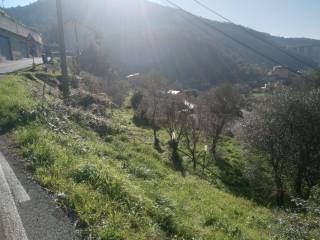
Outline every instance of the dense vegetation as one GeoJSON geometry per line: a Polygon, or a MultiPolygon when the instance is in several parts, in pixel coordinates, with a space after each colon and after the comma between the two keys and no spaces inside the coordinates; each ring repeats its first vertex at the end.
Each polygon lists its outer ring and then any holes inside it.
{"type": "MultiPolygon", "coordinates": [[[[263,77],[268,69],[260,66],[270,67],[274,64],[225,37],[212,29],[198,23],[192,24],[181,15],[181,11],[140,0],[127,0],[107,1],[97,0],[89,5],[87,0],[67,0],[64,6],[65,22],[77,20],[81,46],[82,51],[92,51],[92,47],[85,44],[88,39],[95,38],[98,33],[101,37],[102,48],[98,51],[105,52],[112,64],[120,69],[120,75],[124,76],[136,72],[146,72],[152,69],[159,71],[178,86],[203,89],[215,83],[227,80],[235,82],[253,80],[263,77]]],[[[303,45],[319,45],[318,40],[309,40],[307,44],[304,39],[289,39],[274,37],[253,30],[244,31],[242,26],[211,21],[211,24],[242,42],[247,44],[283,64],[299,70],[303,67],[301,63],[247,34],[247,31],[251,31],[255,35],[280,47],[297,46],[299,42],[303,45]],[[296,44],[291,44],[292,40],[296,44]]],[[[42,33],[46,41],[56,43],[56,20],[55,1],[49,0],[41,0],[25,7],[19,7],[5,10],[11,15],[24,23],[37,29],[42,33]]],[[[73,24],[65,25],[68,50],[75,49],[75,40],[73,24]]],[[[290,52],[290,54],[314,65],[310,60],[290,52]]]]}

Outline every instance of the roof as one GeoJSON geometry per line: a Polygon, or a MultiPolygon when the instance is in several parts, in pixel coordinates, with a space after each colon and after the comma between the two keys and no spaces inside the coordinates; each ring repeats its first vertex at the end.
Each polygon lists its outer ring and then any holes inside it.
{"type": "Polygon", "coordinates": [[[176,95],[182,92],[178,90],[170,90],[166,93],[173,95],[176,95]]]}

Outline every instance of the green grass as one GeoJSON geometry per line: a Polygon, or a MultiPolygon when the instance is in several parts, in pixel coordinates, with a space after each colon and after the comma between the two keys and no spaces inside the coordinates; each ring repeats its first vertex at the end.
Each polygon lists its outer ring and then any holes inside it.
{"type": "MultiPolygon", "coordinates": [[[[219,188],[212,182],[192,174],[184,177],[178,172],[172,170],[166,151],[162,155],[153,149],[151,130],[136,127],[131,120],[132,113],[127,109],[120,109],[108,114],[109,118],[110,128],[117,130],[108,132],[106,136],[102,137],[84,126],[70,120],[64,120],[65,130],[60,130],[47,123],[51,120],[43,121],[41,116],[20,124],[10,132],[11,140],[20,145],[19,152],[27,161],[30,168],[34,173],[34,178],[55,194],[64,192],[67,197],[60,200],[61,206],[73,212],[80,221],[78,226],[84,228],[84,234],[98,236],[102,239],[251,239],[269,239],[269,235],[275,220],[275,216],[271,210],[261,207],[250,201],[227,192],[219,188]]],[[[0,116],[4,116],[11,109],[22,109],[26,112],[35,111],[38,101],[28,94],[28,84],[17,77],[12,76],[0,81],[0,112],[0,116]],[[18,88],[19,94],[15,93],[18,88]]],[[[228,163],[229,171],[225,170],[226,166],[220,166],[222,174],[240,176],[232,170],[241,168],[240,160],[243,156],[235,142],[231,139],[225,139],[220,150],[228,163]]],[[[242,179],[229,179],[221,185],[235,187],[242,179]]],[[[19,114],[13,115],[9,118],[14,124],[19,114]]],[[[0,123],[7,126],[8,119],[0,123]]],[[[220,175],[220,179],[227,179],[227,176],[220,175]]]]}
{"type": "Polygon", "coordinates": [[[5,128],[10,128],[28,121],[32,116],[33,111],[36,110],[37,103],[34,99],[30,97],[30,94],[23,85],[21,80],[16,79],[13,75],[0,79],[0,127],[5,128]]]}

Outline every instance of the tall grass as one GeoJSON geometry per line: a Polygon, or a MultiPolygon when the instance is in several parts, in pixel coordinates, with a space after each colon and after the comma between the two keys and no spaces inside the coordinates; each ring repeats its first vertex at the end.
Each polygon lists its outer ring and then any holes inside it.
{"type": "Polygon", "coordinates": [[[13,76],[9,76],[0,80],[0,128],[8,129],[20,124],[22,124],[32,119],[33,117],[33,111],[36,109],[37,103],[34,99],[32,99],[27,91],[23,86],[20,81],[19,81],[13,76]]]}

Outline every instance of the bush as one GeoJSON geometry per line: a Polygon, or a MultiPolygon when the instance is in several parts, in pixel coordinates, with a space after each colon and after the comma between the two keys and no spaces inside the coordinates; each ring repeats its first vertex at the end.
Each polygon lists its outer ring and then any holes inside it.
{"type": "Polygon", "coordinates": [[[29,155],[28,157],[31,161],[32,163],[32,167],[36,169],[36,168],[41,167],[47,167],[51,165],[55,162],[55,160],[59,158],[58,153],[59,153],[56,148],[57,147],[53,147],[49,142],[44,142],[43,145],[34,145],[30,147],[32,150],[29,155]]]}
{"type": "Polygon", "coordinates": [[[115,135],[121,133],[121,131],[120,126],[117,125],[107,121],[107,120],[100,118],[98,118],[91,114],[84,114],[83,112],[79,111],[73,111],[70,116],[70,120],[74,121],[82,127],[88,129],[92,130],[99,134],[100,136],[115,135]]]}
{"type": "Polygon", "coordinates": [[[55,87],[59,86],[61,81],[61,76],[59,77],[60,81],[60,82],[58,81],[57,76],[44,72],[38,72],[34,74],[37,79],[39,79],[49,85],[55,87]]]}
{"type": "Polygon", "coordinates": [[[131,100],[131,107],[135,110],[137,110],[140,105],[143,98],[143,94],[140,92],[135,92],[132,97],[131,100]]]}
{"type": "Polygon", "coordinates": [[[93,165],[88,165],[86,164],[75,170],[72,175],[73,180],[77,183],[84,183],[95,184],[99,175],[97,168],[93,165]]]}
{"type": "Polygon", "coordinates": [[[320,239],[320,208],[318,196],[318,190],[315,190],[315,198],[312,198],[308,201],[300,199],[291,199],[294,206],[293,209],[289,209],[285,215],[279,220],[279,231],[274,238],[277,239],[300,240],[320,239]]]}
{"type": "Polygon", "coordinates": [[[118,106],[122,106],[124,103],[127,97],[129,90],[129,86],[127,82],[122,80],[123,81],[114,81],[109,83],[106,90],[107,90],[107,94],[112,98],[113,103],[114,103],[118,106]]]}

